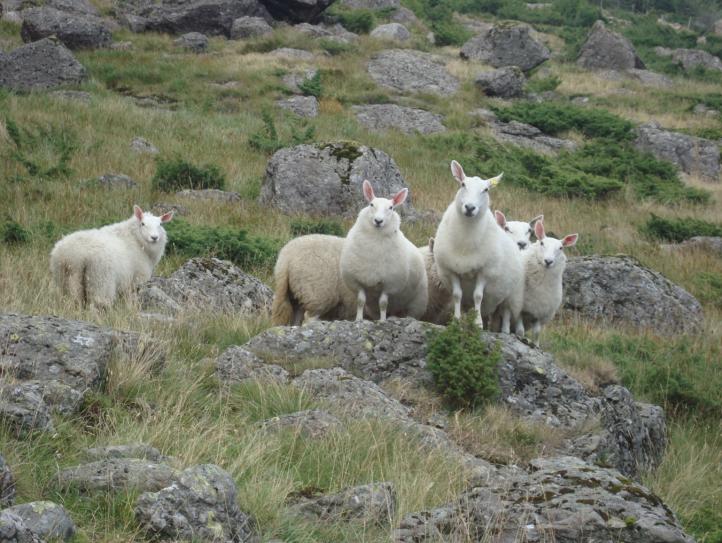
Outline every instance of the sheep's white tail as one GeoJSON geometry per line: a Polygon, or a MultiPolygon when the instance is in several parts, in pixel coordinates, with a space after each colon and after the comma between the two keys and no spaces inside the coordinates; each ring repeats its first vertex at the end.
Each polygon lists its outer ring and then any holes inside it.
{"type": "Polygon", "coordinates": [[[275,284],[275,288],[272,306],[272,323],[275,325],[301,325],[303,318],[303,310],[294,303],[289,283],[289,270],[286,260],[279,260],[274,271],[275,284]]]}

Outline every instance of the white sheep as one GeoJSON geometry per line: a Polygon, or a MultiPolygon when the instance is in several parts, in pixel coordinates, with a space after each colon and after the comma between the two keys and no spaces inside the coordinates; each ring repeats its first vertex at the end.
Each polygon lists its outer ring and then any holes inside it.
{"type": "Polygon", "coordinates": [[[538,221],[535,225],[535,234],[538,241],[531,245],[529,249],[523,252],[525,270],[524,299],[522,311],[522,317],[525,328],[531,327],[531,331],[534,336],[538,336],[542,326],[551,320],[562,303],[562,280],[566,262],[564,248],[574,246],[578,238],[578,234],[567,235],[561,240],[545,236],[543,221],[538,221]]]}
{"type": "Polygon", "coordinates": [[[145,213],[136,204],[133,216],[127,220],[97,229],[81,230],[65,236],[56,243],[50,254],[51,271],[57,284],[63,292],[82,304],[103,308],[109,307],[119,294],[127,294],[140,284],[149,280],[154,268],[162,257],[167,240],[166,233],[161,224],[172,220],[172,211],[156,218],[152,213],[145,213]]]}
{"type": "MultiPolygon", "coordinates": [[[[419,318],[425,313],[427,304],[427,277],[423,258],[417,247],[407,240],[400,229],[400,217],[393,209],[406,200],[408,189],[402,189],[391,200],[375,197],[371,184],[366,179],[363,183],[363,195],[370,204],[362,209],[348,234],[342,250],[340,264],[341,276],[346,284],[356,295],[357,304],[356,320],[362,320],[367,298],[378,299],[379,320],[385,321],[387,315],[408,316],[419,318]]],[[[370,304],[370,312],[375,313],[374,304],[370,304]]]]}
{"type": "Polygon", "coordinates": [[[467,177],[459,163],[455,160],[451,162],[451,173],[460,185],[454,200],[445,211],[435,237],[434,256],[440,279],[451,292],[454,305],[454,317],[461,318],[462,300],[472,300],[478,323],[482,327],[482,317],[491,317],[498,308],[501,315],[501,331],[509,334],[512,321],[518,334],[521,321],[518,317],[523,299],[523,268],[521,254],[516,245],[498,226],[489,208],[489,189],[500,181],[501,175],[487,180],[476,177],[467,177]]]}
{"type": "Polygon", "coordinates": [[[502,212],[497,210],[495,216],[497,223],[513,240],[518,246],[520,250],[524,250],[530,245],[534,226],[537,221],[543,221],[543,215],[539,215],[528,222],[520,221],[507,221],[505,216],[502,212]]]}
{"type": "Polygon", "coordinates": [[[337,319],[350,320],[354,318],[356,310],[356,295],[346,285],[340,275],[340,260],[344,239],[336,236],[313,234],[296,238],[287,243],[279,253],[274,270],[275,288],[272,309],[272,322],[276,325],[300,325],[306,320],[315,319],[332,320],[337,319]]]}
{"type": "Polygon", "coordinates": [[[428,245],[418,248],[424,259],[427,276],[428,296],[427,310],[421,320],[438,324],[445,324],[450,320],[452,312],[451,293],[444,285],[439,276],[435,263],[433,251],[434,249],[434,238],[429,238],[428,245]]]}

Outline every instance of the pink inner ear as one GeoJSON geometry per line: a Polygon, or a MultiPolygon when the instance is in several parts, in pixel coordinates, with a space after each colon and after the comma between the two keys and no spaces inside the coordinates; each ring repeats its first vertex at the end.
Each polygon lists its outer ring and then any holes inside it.
{"type": "Polygon", "coordinates": [[[164,214],[163,214],[160,219],[161,219],[161,223],[165,223],[171,221],[173,217],[173,212],[169,212],[164,214]]]}
{"type": "Polygon", "coordinates": [[[578,234],[572,234],[564,237],[562,241],[562,244],[564,247],[573,246],[576,244],[578,238],[578,234]]]}
{"type": "Polygon", "coordinates": [[[142,210],[138,205],[134,206],[134,214],[136,218],[138,221],[142,221],[143,219],[143,212],[142,210]]]}
{"type": "Polygon", "coordinates": [[[545,235],[545,233],[544,226],[542,221],[537,221],[534,226],[535,230],[535,234],[538,240],[544,239],[545,235]]]}
{"type": "Polygon", "coordinates": [[[363,192],[365,199],[369,202],[371,202],[375,197],[373,189],[369,181],[368,180],[364,180],[363,185],[363,192]]]}
{"type": "Polygon", "coordinates": [[[496,221],[499,226],[503,228],[505,228],[507,223],[506,219],[504,215],[501,211],[496,210],[495,213],[496,221]]]}
{"type": "Polygon", "coordinates": [[[452,173],[459,183],[463,182],[465,178],[465,174],[460,164],[456,161],[452,161],[451,166],[452,173]]]}
{"type": "Polygon", "coordinates": [[[407,197],[408,193],[408,189],[405,188],[400,191],[395,195],[394,196],[392,200],[393,205],[396,206],[403,204],[407,197]]]}

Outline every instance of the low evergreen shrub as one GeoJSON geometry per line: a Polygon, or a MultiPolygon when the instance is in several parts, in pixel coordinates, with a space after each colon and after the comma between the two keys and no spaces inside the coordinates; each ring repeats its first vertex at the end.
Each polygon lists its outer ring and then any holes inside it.
{"type": "Polygon", "coordinates": [[[31,236],[29,231],[17,222],[11,219],[7,219],[3,224],[0,224],[0,239],[4,244],[13,245],[17,245],[25,243],[29,241],[31,236]]]}
{"type": "Polygon", "coordinates": [[[329,219],[293,219],[290,224],[291,235],[294,237],[311,234],[322,234],[344,237],[344,230],[342,226],[339,222],[329,219]]]}
{"type": "Polygon", "coordinates": [[[263,110],[261,114],[264,125],[259,131],[249,136],[248,143],[252,149],[268,154],[272,154],[282,148],[293,145],[297,145],[310,142],[315,138],[315,126],[306,124],[304,120],[297,124],[294,122],[290,122],[290,134],[284,137],[276,129],[275,122],[271,113],[267,110],[263,110]]]}
{"type": "Polygon", "coordinates": [[[175,157],[167,159],[157,159],[156,172],[152,180],[153,189],[164,192],[172,192],[184,189],[223,189],[225,185],[225,178],[219,167],[211,164],[202,166],[197,166],[186,161],[179,157],[175,157]]]}
{"type": "Polygon", "coordinates": [[[678,218],[668,219],[652,214],[648,220],[640,227],[642,233],[652,238],[666,241],[677,242],[681,242],[687,239],[697,236],[722,236],[722,224],[717,224],[694,218],[678,218]]]}
{"type": "Polygon", "coordinates": [[[305,79],[298,85],[299,89],[304,95],[309,96],[313,96],[317,98],[321,97],[322,91],[321,74],[318,70],[315,75],[311,78],[305,79]]]}
{"type": "Polygon", "coordinates": [[[69,164],[78,147],[76,134],[65,126],[43,125],[38,124],[25,127],[18,125],[11,117],[4,117],[4,124],[11,143],[7,148],[9,158],[22,167],[31,178],[42,179],[66,178],[72,173],[69,164]]]}

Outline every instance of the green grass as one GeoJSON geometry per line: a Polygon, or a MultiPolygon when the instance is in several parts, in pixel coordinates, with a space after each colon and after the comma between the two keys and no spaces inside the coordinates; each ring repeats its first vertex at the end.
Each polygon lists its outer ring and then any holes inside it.
{"type": "Polygon", "coordinates": [[[156,172],[152,180],[152,185],[155,190],[166,192],[171,192],[186,189],[217,189],[224,190],[226,181],[224,175],[218,167],[212,164],[197,166],[186,161],[179,157],[165,159],[161,158],[157,161],[156,172]]]}
{"type": "Polygon", "coordinates": [[[681,242],[687,239],[697,236],[722,236],[722,224],[713,223],[692,217],[682,218],[665,218],[652,214],[646,222],[640,227],[640,231],[651,238],[667,241],[676,242],[681,242]]]}

